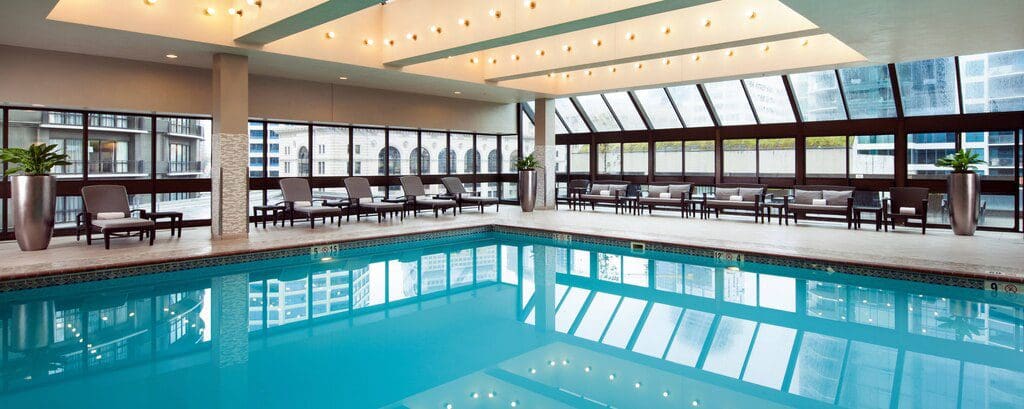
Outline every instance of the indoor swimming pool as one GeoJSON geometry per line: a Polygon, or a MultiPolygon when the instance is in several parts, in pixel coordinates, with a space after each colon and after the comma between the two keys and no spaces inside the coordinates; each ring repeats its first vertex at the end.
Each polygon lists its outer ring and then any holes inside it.
{"type": "Polygon", "coordinates": [[[589,238],[507,231],[470,231],[388,242],[308,249],[308,254],[188,268],[175,271],[0,293],[0,408],[411,408],[784,408],[1020,408],[1024,404],[1024,297],[956,286],[871,276],[870,270],[844,267],[692,249],[677,250],[589,238]]]}

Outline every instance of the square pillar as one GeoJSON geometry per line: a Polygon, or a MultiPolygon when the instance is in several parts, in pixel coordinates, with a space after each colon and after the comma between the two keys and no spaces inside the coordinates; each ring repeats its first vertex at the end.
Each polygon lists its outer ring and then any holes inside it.
{"type": "Polygon", "coordinates": [[[213,239],[244,237],[248,232],[248,171],[249,158],[248,113],[248,68],[246,56],[226,54],[215,54],[213,60],[213,118],[211,152],[211,230],[213,239]]]}
{"type": "Polygon", "coordinates": [[[553,99],[536,99],[535,104],[535,157],[542,168],[538,170],[538,189],[535,208],[539,210],[550,210],[555,208],[556,204],[555,176],[556,170],[555,134],[557,117],[555,111],[555,103],[553,99]]]}

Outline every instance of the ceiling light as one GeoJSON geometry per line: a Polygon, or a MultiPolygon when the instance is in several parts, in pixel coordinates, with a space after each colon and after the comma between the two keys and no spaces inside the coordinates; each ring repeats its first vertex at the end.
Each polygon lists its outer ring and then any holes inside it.
{"type": "Polygon", "coordinates": [[[628,40],[634,40],[636,37],[635,33],[629,32],[628,31],[625,35],[625,38],[628,40]]]}
{"type": "Polygon", "coordinates": [[[229,8],[227,12],[228,12],[229,15],[234,15],[242,18],[243,12],[241,9],[229,8]]]}
{"type": "Polygon", "coordinates": [[[204,10],[204,14],[208,16],[212,16],[216,14],[216,9],[212,8],[214,7],[209,7],[204,10]]]}
{"type": "Polygon", "coordinates": [[[530,9],[535,9],[537,5],[536,1],[535,1],[528,0],[524,1],[524,6],[525,6],[530,9]]]}
{"type": "Polygon", "coordinates": [[[247,0],[247,4],[251,6],[256,6],[261,7],[262,5],[262,1],[260,0],[247,0]]]}
{"type": "Polygon", "coordinates": [[[572,46],[570,45],[566,44],[562,46],[563,51],[567,52],[571,52],[572,50],[572,46]]]}
{"type": "Polygon", "coordinates": [[[458,24],[462,26],[467,27],[470,25],[470,21],[467,19],[463,18],[459,18],[458,20],[458,24]]]}
{"type": "Polygon", "coordinates": [[[497,63],[497,59],[492,57],[493,58],[489,58],[488,61],[491,64],[495,64],[497,63]]]}
{"type": "Polygon", "coordinates": [[[442,30],[443,29],[439,26],[435,25],[431,25],[429,28],[429,31],[433,32],[436,34],[441,34],[442,30]]]}
{"type": "Polygon", "coordinates": [[[644,67],[642,63],[637,63],[636,65],[635,63],[635,68],[639,70],[643,68],[644,67]]]}
{"type": "Polygon", "coordinates": [[[365,46],[370,46],[374,44],[374,40],[369,38],[367,38],[363,40],[364,47],[365,46]]]}
{"type": "Polygon", "coordinates": [[[518,406],[518,402],[517,400],[514,400],[510,401],[510,406],[512,407],[516,407],[518,406]]]}
{"type": "Polygon", "coordinates": [[[169,59],[176,59],[179,57],[175,54],[166,54],[165,57],[169,59]]]}
{"type": "Polygon", "coordinates": [[[705,28],[710,28],[712,24],[711,20],[709,18],[705,18],[702,23],[705,28]]]}
{"type": "MultiPolygon", "coordinates": [[[[459,95],[463,93],[460,91],[454,91],[453,93],[457,95],[459,95]]],[[[534,369],[533,371],[535,371],[534,369]]]]}
{"type": "Polygon", "coordinates": [[[407,33],[406,35],[406,39],[413,41],[415,41],[418,39],[418,35],[414,33],[407,33]]]}
{"type": "Polygon", "coordinates": [[[693,407],[697,407],[701,404],[700,403],[698,400],[693,400],[691,403],[691,406],[693,407]]]}
{"type": "Polygon", "coordinates": [[[590,372],[592,368],[590,366],[586,366],[584,369],[585,372],[590,372]]]}
{"type": "Polygon", "coordinates": [[[609,374],[608,379],[611,381],[613,381],[615,378],[616,377],[614,373],[613,374],[609,374]]]}
{"type": "Polygon", "coordinates": [[[155,5],[153,4],[157,3],[157,0],[144,0],[144,3],[147,5],[155,5]]]}
{"type": "Polygon", "coordinates": [[[543,56],[547,53],[544,50],[540,49],[539,49],[535,51],[535,54],[538,56],[543,56]]]}
{"type": "Polygon", "coordinates": [[[489,15],[490,16],[497,19],[501,18],[501,16],[502,14],[500,10],[491,9],[488,13],[489,15]]]}
{"type": "Polygon", "coordinates": [[[563,76],[563,78],[568,79],[570,78],[570,74],[568,73],[564,73],[563,76]]]}
{"type": "Polygon", "coordinates": [[[548,73],[547,76],[548,78],[552,78],[553,77],[553,73],[548,73]]]}
{"type": "Polygon", "coordinates": [[[635,382],[634,384],[634,388],[638,389],[642,386],[641,382],[635,382]]]}
{"type": "Polygon", "coordinates": [[[594,46],[601,46],[603,43],[604,42],[600,39],[595,39],[591,41],[594,46]]]}
{"type": "MultiPolygon", "coordinates": [[[[585,72],[587,76],[592,76],[593,74],[592,70],[588,70],[585,72]]],[[[588,367],[584,369],[586,370],[585,371],[589,372],[589,367],[588,367]]]]}
{"type": "Polygon", "coordinates": [[[729,57],[733,57],[735,53],[734,50],[728,50],[727,52],[727,56],[729,57]]]}
{"type": "Polygon", "coordinates": [[[476,57],[470,58],[470,63],[475,64],[479,61],[478,60],[476,57]]]}
{"type": "Polygon", "coordinates": [[[615,73],[617,72],[617,68],[615,67],[610,67],[608,72],[615,73]]]}
{"type": "Polygon", "coordinates": [[[511,60],[516,61],[520,60],[520,55],[516,54],[512,54],[511,56],[511,60]]]}
{"type": "Polygon", "coordinates": [[[662,396],[668,398],[670,394],[668,390],[662,392],[662,396]]]}
{"type": "Polygon", "coordinates": [[[667,58],[665,59],[663,59],[662,62],[665,65],[669,65],[671,64],[671,60],[667,58]]]}
{"type": "Polygon", "coordinates": [[[809,40],[808,39],[804,39],[801,41],[801,45],[803,46],[807,46],[809,44],[809,40]]]}
{"type": "Polygon", "coordinates": [[[489,391],[487,395],[488,398],[494,398],[496,396],[496,392],[494,391],[489,391]]]}
{"type": "Polygon", "coordinates": [[[471,398],[474,399],[478,399],[479,397],[479,393],[477,392],[472,392],[470,395],[471,398]]]}
{"type": "Polygon", "coordinates": [[[326,38],[329,39],[333,39],[336,37],[336,33],[332,31],[328,31],[325,35],[326,38]]]}
{"type": "Polygon", "coordinates": [[[660,29],[662,33],[667,35],[668,34],[671,32],[671,28],[667,26],[664,26],[660,29]]]}
{"type": "Polygon", "coordinates": [[[766,44],[762,46],[762,51],[764,52],[768,52],[770,50],[770,46],[767,44],[766,44]]]}
{"type": "Polygon", "coordinates": [[[694,55],[690,58],[695,62],[700,61],[701,57],[698,53],[697,55],[694,55]]]}
{"type": "Polygon", "coordinates": [[[340,75],[339,80],[348,80],[348,77],[342,76],[341,77],[340,75]]]}
{"type": "Polygon", "coordinates": [[[446,403],[444,406],[445,409],[453,409],[454,407],[455,406],[451,403],[446,403]]]}
{"type": "Polygon", "coordinates": [[[393,46],[395,43],[393,39],[385,39],[385,43],[390,46],[393,46]]]}
{"type": "Polygon", "coordinates": [[[754,10],[750,10],[747,15],[748,19],[755,19],[757,16],[757,12],[754,10]]]}

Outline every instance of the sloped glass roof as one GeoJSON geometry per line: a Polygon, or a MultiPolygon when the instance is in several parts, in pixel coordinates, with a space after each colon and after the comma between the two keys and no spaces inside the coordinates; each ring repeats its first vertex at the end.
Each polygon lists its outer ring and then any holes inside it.
{"type": "Polygon", "coordinates": [[[891,118],[897,115],[893,90],[887,65],[852,68],[839,70],[840,79],[847,105],[850,119],[891,118]]]}
{"type": "Polygon", "coordinates": [[[747,99],[741,83],[737,80],[718,82],[703,84],[720,124],[725,126],[730,125],[747,125],[756,123],[755,118],[747,99]]]}
{"type": "Polygon", "coordinates": [[[590,131],[585,122],[571,102],[568,98],[555,99],[556,111],[565,122],[570,133],[581,133],[590,132],[590,131]]]}
{"type": "Polygon", "coordinates": [[[615,118],[604,101],[600,94],[596,94],[578,97],[577,100],[579,102],[581,109],[591,122],[597,132],[612,131],[616,131],[621,130],[615,118]]]}
{"type": "Polygon", "coordinates": [[[743,80],[753,106],[756,111],[758,121],[763,124],[774,123],[786,123],[795,122],[795,116],[784,84],[781,76],[773,76],[747,79],[743,80]]]}
{"type": "Polygon", "coordinates": [[[952,57],[896,64],[897,77],[905,116],[949,115],[959,113],[955,64],[952,57]]]}
{"type": "Polygon", "coordinates": [[[703,127],[714,126],[714,122],[698,90],[696,85],[685,85],[666,88],[668,92],[675,104],[679,114],[682,117],[685,127],[703,127]]]}
{"type": "Polygon", "coordinates": [[[624,130],[638,130],[647,129],[640,115],[637,111],[627,92],[616,92],[604,94],[604,96],[624,130]]]}
{"type": "Polygon", "coordinates": [[[1024,110],[1024,50],[971,55],[959,57],[959,63],[963,109],[964,113],[1003,112],[1024,110]]]}
{"type": "Polygon", "coordinates": [[[672,104],[668,97],[666,89],[661,88],[638,90],[634,92],[641,107],[647,115],[654,129],[681,128],[682,125],[672,104]]]}
{"type": "Polygon", "coordinates": [[[835,71],[830,70],[816,72],[793,74],[789,76],[791,86],[796,99],[801,119],[806,122],[836,120],[843,120],[847,119],[835,71]]]}

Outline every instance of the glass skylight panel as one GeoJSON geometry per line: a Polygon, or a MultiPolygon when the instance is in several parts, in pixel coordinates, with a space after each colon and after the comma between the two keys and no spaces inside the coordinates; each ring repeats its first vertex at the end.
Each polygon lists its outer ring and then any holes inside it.
{"type": "Polygon", "coordinates": [[[715,125],[704,101],[699,92],[696,85],[685,85],[683,86],[670,87],[666,89],[674,102],[680,116],[682,117],[685,127],[689,128],[696,127],[706,127],[715,125]]]}
{"type": "Polygon", "coordinates": [[[599,341],[621,298],[620,296],[606,293],[598,292],[595,295],[589,307],[585,312],[580,324],[574,333],[575,336],[594,341],[599,341]]]}
{"type": "Polygon", "coordinates": [[[668,97],[665,89],[661,88],[638,90],[634,92],[640,105],[647,115],[654,129],[681,128],[682,126],[676,113],[668,97]]]}
{"type": "Polygon", "coordinates": [[[889,118],[896,116],[895,102],[888,67],[884,65],[876,66],[842,69],[838,71],[849,113],[850,119],[889,118]]]}
{"type": "Polygon", "coordinates": [[[778,276],[765,274],[760,274],[758,282],[760,295],[759,302],[761,307],[769,308],[786,311],[795,312],[796,294],[796,280],[791,277],[778,276]]]}
{"type": "Polygon", "coordinates": [[[856,341],[850,343],[850,350],[845,367],[839,401],[839,406],[851,408],[882,409],[889,409],[897,357],[897,351],[892,348],[856,341]]]}
{"type": "Polygon", "coordinates": [[[561,98],[555,100],[556,111],[566,123],[571,133],[585,133],[590,131],[585,122],[571,102],[568,98],[561,98]]]}
{"type": "Polygon", "coordinates": [[[641,117],[629,96],[626,92],[606,93],[604,96],[613,110],[615,115],[619,120],[624,130],[642,130],[646,128],[641,117]]]}
{"type": "Polygon", "coordinates": [[[561,120],[559,120],[556,116],[555,120],[556,134],[565,134],[569,133],[566,129],[561,120]]]}
{"type": "Polygon", "coordinates": [[[905,116],[945,115],[958,113],[959,109],[958,104],[956,74],[954,61],[951,57],[896,64],[897,77],[905,116]]]}
{"type": "Polygon", "coordinates": [[[682,310],[680,307],[656,303],[652,307],[644,323],[636,342],[633,347],[633,351],[660,359],[665,352],[670,339],[678,323],[682,310]]]}
{"type": "Polygon", "coordinates": [[[964,362],[963,377],[961,397],[961,408],[987,407],[994,408],[1009,408],[1020,405],[1020,391],[1024,391],[1024,376],[1021,372],[969,362],[964,362]],[[999,391],[997,394],[992,391],[999,391]],[[1014,393],[1009,391],[1018,391],[1014,393]]]}
{"type": "Polygon", "coordinates": [[[796,333],[795,329],[788,328],[765,324],[760,324],[750,354],[742,380],[775,389],[781,389],[796,333]]]}
{"type": "Polygon", "coordinates": [[[959,57],[960,75],[964,112],[971,113],[1020,111],[1024,110],[1024,50],[1011,51],[963,56],[959,57]]]}
{"type": "Polygon", "coordinates": [[[590,120],[597,132],[612,131],[617,131],[621,129],[615,119],[602,97],[599,95],[587,95],[576,98],[585,114],[590,120]]]}
{"type": "Polygon", "coordinates": [[[674,362],[691,367],[695,366],[702,350],[715,316],[710,313],[694,310],[686,310],[680,323],[677,331],[669,346],[665,359],[674,362]]]}
{"type": "Polygon", "coordinates": [[[743,80],[749,94],[751,102],[756,110],[758,119],[762,124],[795,122],[795,117],[781,76],[773,76],[747,79],[743,80]]]}
{"type": "MultiPolygon", "coordinates": [[[[755,124],[756,121],[741,84],[738,80],[703,84],[721,125],[725,126],[730,125],[742,125],[755,124]]],[[[684,121],[689,122],[684,117],[684,121]]]]}
{"type": "Polygon", "coordinates": [[[731,317],[723,316],[720,321],[703,367],[704,370],[734,378],[739,378],[757,323],[752,321],[731,317]]]}
{"type": "Polygon", "coordinates": [[[789,392],[805,397],[830,403],[834,402],[846,347],[846,340],[839,338],[809,332],[804,334],[789,388],[789,392]]]}
{"type": "Polygon", "coordinates": [[[620,348],[625,348],[629,341],[643,311],[647,302],[639,299],[624,297],[619,307],[607,329],[604,337],[602,343],[620,348]]]}
{"type": "Polygon", "coordinates": [[[846,116],[835,72],[830,70],[806,73],[793,74],[789,75],[790,83],[797,102],[802,120],[806,122],[834,120],[845,120],[846,116]]]}
{"type": "Polygon", "coordinates": [[[907,351],[905,355],[904,367],[901,375],[899,404],[899,408],[926,408],[930,409],[959,408],[958,399],[960,371],[960,361],[948,358],[907,351]]]}
{"type": "Polygon", "coordinates": [[[589,290],[574,287],[570,289],[565,298],[557,309],[555,316],[555,328],[557,332],[567,333],[572,325],[584,304],[590,292],[589,290]]]}

